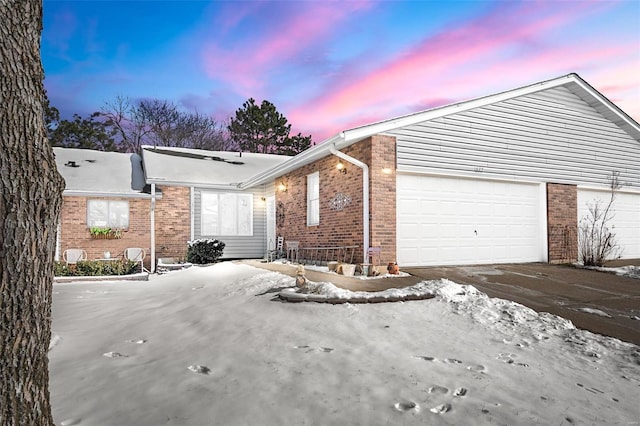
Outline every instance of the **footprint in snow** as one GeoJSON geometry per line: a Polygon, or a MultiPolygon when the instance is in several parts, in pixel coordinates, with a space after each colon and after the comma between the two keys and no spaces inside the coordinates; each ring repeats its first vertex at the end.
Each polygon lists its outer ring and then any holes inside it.
{"type": "Polygon", "coordinates": [[[419,406],[416,402],[410,401],[404,401],[402,402],[397,402],[394,406],[395,409],[400,412],[416,411],[417,413],[419,410],[419,406]]]}
{"type": "Polygon", "coordinates": [[[130,339],[132,340],[127,340],[124,342],[128,343],[143,344],[147,342],[147,340],[146,339],[142,339],[136,340],[130,339]]]}
{"type": "Polygon", "coordinates": [[[207,366],[201,365],[191,365],[187,368],[191,371],[196,373],[205,375],[209,375],[211,371],[207,366]]]}
{"type": "Polygon", "coordinates": [[[71,418],[72,419],[67,419],[62,421],[60,424],[62,426],[70,426],[79,424],[81,421],[81,419],[77,419],[71,418]]]}
{"type": "Polygon", "coordinates": [[[127,355],[124,355],[118,352],[114,352],[112,351],[103,354],[104,357],[115,358],[123,357],[127,357],[127,355]]]}
{"type": "Polygon", "coordinates": [[[414,356],[414,358],[423,359],[421,360],[430,361],[435,361],[435,359],[434,357],[426,356],[414,356]]]}
{"type": "Polygon", "coordinates": [[[445,404],[441,404],[435,407],[430,409],[431,412],[437,414],[443,414],[449,412],[452,408],[453,407],[449,404],[447,403],[445,404]]]}
{"type": "Polygon", "coordinates": [[[467,393],[467,389],[463,387],[458,387],[460,388],[455,389],[453,393],[454,396],[461,397],[466,395],[467,393]]]}
{"type": "Polygon", "coordinates": [[[462,361],[452,358],[448,358],[443,361],[447,363],[457,364],[461,364],[462,362],[462,361]]]}
{"type": "Polygon", "coordinates": [[[483,372],[486,370],[485,366],[479,364],[475,364],[473,365],[469,365],[467,368],[468,370],[478,372],[483,372]]]}
{"type": "Polygon", "coordinates": [[[333,351],[335,349],[326,347],[321,347],[320,349],[322,352],[329,353],[333,351]]]}
{"type": "Polygon", "coordinates": [[[448,393],[448,388],[441,386],[436,386],[438,385],[430,387],[428,391],[429,393],[444,394],[448,393]]]}

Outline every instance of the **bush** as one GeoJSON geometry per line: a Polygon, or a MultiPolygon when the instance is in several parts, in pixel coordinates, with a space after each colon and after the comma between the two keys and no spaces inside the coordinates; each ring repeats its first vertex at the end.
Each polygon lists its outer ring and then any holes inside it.
{"type": "Polygon", "coordinates": [[[124,260],[110,261],[106,262],[102,261],[89,260],[85,261],[80,261],[75,264],[68,265],[63,262],[55,262],[54,267],[54,276],[103,276],[126,275],[136,273],[139,262],[124,260]]]}
{"type": "Polygon", "coordinates": [[[199,239],[192,241],[188,241],[187,261],[196,264],[203,264],[214,263],[222,256],[225,243],[215,239],[199,239]]]}

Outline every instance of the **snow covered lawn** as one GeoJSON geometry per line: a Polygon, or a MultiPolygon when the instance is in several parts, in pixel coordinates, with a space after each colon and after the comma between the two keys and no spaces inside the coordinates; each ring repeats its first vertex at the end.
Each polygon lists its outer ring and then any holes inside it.
{"type": "Polygon", "coordinates": [[[149,282],[103,282],[54,285],[52,346],[50,350],[51,397],[56,425],[294,425],[555,424],[638,425],[640,421],[640,347],[573,328],[570,322],[550,315],[540,315],[518,304],[488,297],[474,288],[444,280],[421,283],[422,291],[435,293],[437,298],[400,303],[350,304],[285,303],[276,299],[278,290],[295,285],[293,278],[241,264],[227,262],[150,277],[149,282]]]}

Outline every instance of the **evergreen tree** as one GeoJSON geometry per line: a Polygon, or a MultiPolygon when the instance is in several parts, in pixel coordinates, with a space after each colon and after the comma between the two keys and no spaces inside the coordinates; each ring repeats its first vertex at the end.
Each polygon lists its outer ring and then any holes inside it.
{"type": "Polygon", "coordinates": [[[290,138],[291,125],[283,114],[277,111],[275,105],[266,100],[262,101],[261,105],[257,105],[254,99],[250,98],[236,111],[235,116],[231,118],[228,128],[232,141],[239,146],[240,150],[250,152],[289,155],[294,155],[308,148],[311,144],[311,136],[303,137],[300,133],[290,138]]]}

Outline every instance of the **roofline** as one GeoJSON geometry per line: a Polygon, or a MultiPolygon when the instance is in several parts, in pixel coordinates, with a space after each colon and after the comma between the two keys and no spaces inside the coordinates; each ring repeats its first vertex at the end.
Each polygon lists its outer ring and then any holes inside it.
{"type": "Polygon", "coordinates": [[[604,105],[635,131],[640,139],[640,126],[637,122],[589,84],[576,73],[571,73],[563,76],[513,89],[431,109],[345,130],[321,142],[317,145],[297,155],[275,167],[265,171],[238,185],[242,189],[248,188],[285,174],[301,166],[326,156],[330,154],[329,147],[333,144],[339,150],[368,137],[386,132],[400,127],[407,126],[480,107],[521,96],[564,85],[568,83],[575,83],[604,105]]]}
{"type": "Polygon", "coordinates": [[[72,190],[68,190],[64,189],[62,196],[94,197],[122,198],[130,198],[151,199],[151,195],[144,193],[122,193],[116,192],[94,191],[72,190]]]}
{"type": "Polygon", "coordinates": [[[199,182],[175,181],[164,180],[160,178],[147,178],[146,181],[147,184],[154,184],[158,186],[190,187],[198,188],[215,189],[230,190],[234,190],[245,189],[240,187],[242,183],[230,183],[225,185],[221,184],[210,184],[199,182]]]}

